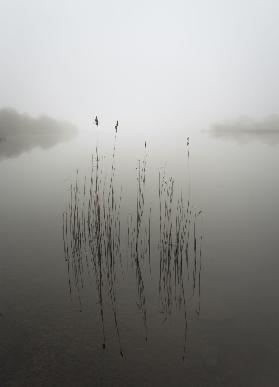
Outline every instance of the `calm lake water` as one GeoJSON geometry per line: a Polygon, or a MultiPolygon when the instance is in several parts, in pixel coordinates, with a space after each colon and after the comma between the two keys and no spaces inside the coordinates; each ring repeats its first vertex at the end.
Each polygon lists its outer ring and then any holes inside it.
{"type": "MultiPolygon", "coordinates": [[[[174,136],[170,133],[145,138],[138,135],[118,133],[116,143],[114,188],[117,201],[122,191],[122,201],[106,224],[114,224],[115,245],[111,259],[114,265],[101,267],[96,254],[86,262],[86,241],[82,240],[75,258],[72,254],[73,242],[70,232],[66,238],[70,253],[67,259],[63,239],[63,213],[70,217],[71,185],[76,183],[76,169],[82,199],[84,176],[90,181],[91,158],[98,143],[102,179],[107,175],[106,195],[109,191],[114,140],[114,130],[97,133],[93,130],[80,133],[77,138],[45,150],[37,148],[13,158],[3,158],[0,162],[0,233],[1,239],[0,292],[0,386],[7,386],[269,386],[279,386],[279,312],[278,303],[279,281],[279,146],[255,140],[245,143],[216,139],[205,133],[190,134],[189,147],[185,133],[174,136]],[[180,212],[176,205],[182,192],[186,211],[188,199],[191,212],[188,272],[183,251],[183,273],[175,272],[175,246],[181,246],[181,242],[166,240],[166,249],[171,246],[171,255],[165,254],[163,258],[167,268],[169,256],[172,260],[168,269],[160,266],[162,255],[160,243],[159,172],[162,180],[164,172],[174,178],[174,215],[180,212]],[[144,213],[137,247],[137,205],[143,204],[137,196],[139,160],[146,163],[144,213]],[[98,280],[102,271],[102,301],[98,280]],[[138,265],[136,247],[142,250],[138,265]],[[117,237],[121,238],[121,248],[117,248],[117,237]],[[196,236],[196,263],[194,244],[194,231],[196,236]],[[128,226],[132,242],[128,240],[128,226]],[[69,275],[71,280],[71,294],[69,288],[69,275]],[[122,231],[118,231],[118,220],[122,231]]],[[[90,221],[94,224],[96,217],[94,212],[90,221]]],[[[100,189],[99,202],[104,204],[100,189]]],[[[89,197],[89,184],[85,196],[89,197]]],[[[86,223],[86,236],[90,234],[86,223]]],[[[88,213],[86,201],[84,213],[88,213]]]]}

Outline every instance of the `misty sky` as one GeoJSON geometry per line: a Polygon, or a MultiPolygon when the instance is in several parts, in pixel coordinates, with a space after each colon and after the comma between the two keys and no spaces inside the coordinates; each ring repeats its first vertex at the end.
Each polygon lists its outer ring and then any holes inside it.
{"type": "Polygon", "coordinates": [[[110,0],[93,1],[89,0],[0,0],[0,46],[1,58],[0,81],[0,107],[10,106],[20,111],[36,116],[43,113],[59,119],[67,119],[86,129],[89,117],[96,113],[107,121],[117,119],[128,126],[149,125],[153,128],[170,128],[180,130],[190,126],[198,130],[216,121],[235,118],[244,115],[259,119],[263,116],[279,113],[279,0],[150,0],[146,1],[110,0]]]}

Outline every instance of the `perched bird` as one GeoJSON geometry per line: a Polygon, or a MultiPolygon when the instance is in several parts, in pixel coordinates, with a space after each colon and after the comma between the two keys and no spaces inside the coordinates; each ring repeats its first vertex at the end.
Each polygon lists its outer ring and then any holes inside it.
{"type": "Polygon", "coordinates": [[[117,121],[115,126],[115,130],[117,134],[118,124],[119,126],[118,119],[117,121]]]}
{"type": "Polygon", "coordinates": [[[145,149],[146,147],[146,140],[145,142],[145,149]]]}
{"type": "Polygon", "coordinates": [[[96,115],[95,119],[95,123],[97,127],[99,124],[98,117],[96,115]]]}

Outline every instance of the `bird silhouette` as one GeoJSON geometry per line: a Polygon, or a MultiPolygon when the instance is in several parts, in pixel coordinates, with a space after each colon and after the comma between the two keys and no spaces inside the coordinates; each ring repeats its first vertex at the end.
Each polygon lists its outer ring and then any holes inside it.
{"type": "Polygon", "coordinates": [[[145,142],[145,149],[146,147],[146,140],[145,142]]]}
{"type": "Polygon", "coordinates": [[[95,118],[95,123],[97,127],[99,125],[99,121],[97,115],[95,118]]]}
{"type": "Polygon", "coordinates": [[[119,126],[118,119],[117,121],[115,126],[115,130],[117,134],[118,124],[119,126]]]}

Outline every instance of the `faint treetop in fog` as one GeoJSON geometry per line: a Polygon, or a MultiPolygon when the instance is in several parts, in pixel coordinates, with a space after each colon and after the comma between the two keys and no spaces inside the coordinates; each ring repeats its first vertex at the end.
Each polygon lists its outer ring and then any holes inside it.
{"type": "Polygon", "coordinates": [[[266,117],[261,120],[256,121],[250,118],[246,117],[241,117],[235,120],[229,121],[225,121],[211,125],[210,133],[213,137],[236,141],[240,143],[247,143],[256,140],[270,145],[279,143],[279,116],[275,115],[271,115],[266,117]]]}
{"type": "Polygon", "coordinates": [[[35,147],[48,148],[55,145],[57,143],[65,141],[73,137],[76,133],[76,127],[65,121],[58,121],[47,116],[41,116],[37,118],[33,118],[27,114],[22,114],[11,108],[4,108],[0,110],[0,158],[7,157],[14,157],[35,147]]]}

